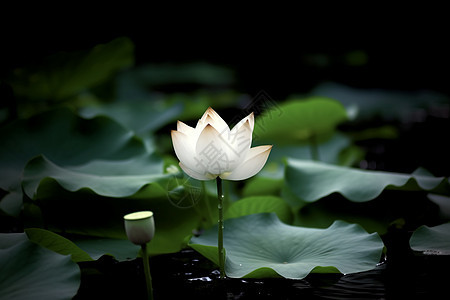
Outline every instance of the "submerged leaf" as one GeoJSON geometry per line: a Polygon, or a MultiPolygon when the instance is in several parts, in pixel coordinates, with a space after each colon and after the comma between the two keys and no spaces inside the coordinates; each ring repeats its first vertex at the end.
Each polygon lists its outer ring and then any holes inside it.
{"type": "MultiPolygon", "coordinates": [[[[369,234],[357,225],[337,221],[327,229],[316,229],[291,226],[282,223],[274,214],[262,213],[226,220],[224,232],[224,247],[226,251],[226,259],[225,270],[227,275],[234,278],[245,277],[267,277],[280,276],[293,279],[301,279],[305,277],[311,272],[323,272],[330,273],[340,272],[345,274],[366,271],[374,268],[380,259],[383,247],[382,239],[376,234],[369,234]]],[[[193,237],[189,245],[203,255],[216,263],[218,262],[217,247],[217,227],[205,231],[200,237],[193,237]]]]}

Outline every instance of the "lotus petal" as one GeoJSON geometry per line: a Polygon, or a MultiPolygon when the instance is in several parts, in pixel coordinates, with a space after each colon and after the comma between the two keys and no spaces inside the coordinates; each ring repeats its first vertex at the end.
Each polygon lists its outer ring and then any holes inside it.
{"type": "Polygon", "coordinates": [[[253,176],[257,174],[264,166],[270,153],[272,146],[260,146],[252,148],[248,151],[247,155],[243,163],[241,164],[229,174],[223,175],[222,179],[233,180],[243,180],[253,176]]]}

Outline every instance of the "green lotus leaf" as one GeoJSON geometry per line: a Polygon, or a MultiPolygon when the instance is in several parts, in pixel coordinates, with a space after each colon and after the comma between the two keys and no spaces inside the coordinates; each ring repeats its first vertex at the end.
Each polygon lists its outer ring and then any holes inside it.
{"type": "Polygon", "coordinates": [[[91,261],[95,260],[104,255],[110,255],[120,261],[137,258],[140,247],[131,243],[129,240],[123,239],[102,238],[85,236],[78,236],[70,235],[70,240],[56,233],[40,228],[27,228],[25,231],[30,241],[55,252],[64,255],[71,255],[72,261],[76,262],[91,261]]]}
{"type": "Polygon", "coordinates": [[[314,97],[302,100],[292,100],[281,104],[263,113],[261,117],[257,118],[254,131],[254,137],[266,141],[273,142],[279,144],[293,144],[300,142],[311,141],[318,142],[328,139],[334,131],[337,125],[347,120],[347,112],[340,102],[327,98],[314,97]]]}
{"type": "Polygon", "coordinates": [[[450,218],[450,197],[446,196],[439,195],[433,194],[428,194],[428,199],[439,207],[439,214],[441,218],[445,220],[449,220],[450,218]]]}
{"type": "Polygon", "coordinates": [[[118,38],[107,43],[98,45],[91,49],[86,51],[67,53],[57,53],[46,58],[41,64],[34,66],[17,70],[10,79],[10,82],[18,96],[33,100],[63,100],[87,89],[95,86],[103,82],[119,71],[134,64],[134,44],[127,38],[118,38]]]}
{"type": "Polygon", "coordinates": [[[323,163],[292,159],[287,159],[285,173],[286,182],[293,193],[301,199],[308,202],[312,202],[335,192],[339,193],[351,201],[360,202],[368,201],[373,199],[380,195],[384,189],[394,189],[410,191],[420,190],[447,193],[449,190],[449,184],[448,179],[441,177],[434,177],[424,170],[420,169],[411,174],[407,174],[379,171],[371,171],[332,165],[323,163]]]}
{"type": "Polygon", "coordinates": [[[55,180],[64,188],[69,191],[76,191],[84,188],[88,188],[100,195],[110,197],[124,197],[133,195],[146,185],[168,177],[169,176],[163,173],[163,161],[158,157],[153,155],[149,156],[146,155],[124,160],[104,160],[92,161],[82,165],[62,167],[55,164],[48,159],[42,156],[38,156],[30,161],[25,168],[22,182],[25,193],[31,198],[35,198],[37,190],[42,181],[47,178],[51,178],[55,180]]]}
{"type": "Polygon", "coordinates": [[[89,256],[96,260],[97,259],[104,255],[108,255],[113,256],[116,260],[121,261],[137,258],[140,248],[140,246],[135,245],[126,239],[100,238],[96,237],[82,236],[74,236],[71,240],[83,251],[89,254],[89,256]]]}
{"type": "Polygon", "coordinates": [[[77,292],[80,284],[80,270],[77,264],[71,260],[70,256],[64,256],[49,250],[29,241],[25,233],[12,233],[8,234],[0,234],[0,299],[72,299],[77,292]]]}
{"type": "Polygon", "coordinates": [[[140,135],[148,131],[154,131],[166,125],[170,122],[175,121],[178,116],[183,110],[183,105],[179,104],[168,107],[162,104],[163,103],[144,101],[129,102],[117,102],[95,106],[86,106],[80,109],[80,115],[86,118],[91,118],[102,115],[108,116],[114,119],[126,127],[132,130],[139,135],[140,135]]]}
{"type": "MultiPolygon", "coordinates": [[[[293,279],[301,279],[305,277],[311,272],[333,273],[340,272],[345,274],[365,271],[375,268],[381,257],[383,246],[381,238],[376,234],[368,234],[360,226],[337,221],[327,229],[318,229],[297,227],[284,224],[277,217],[275,213],[262,213],[226,220],[224,226],[224,247],[226,251],[225,271],[227,276],[235,278],[246,277],[267,277],[280,276],[293,279]]],[[[191,238],[189,246],[217,264],[218,260],[217,247],[217,226],[204,232],[201,236],[191,238]]]]}
{"type": "Polygon", "coordinates": [[[2,139],[2,147],[0,147],[0,188],[10,193],[9,199],[3,199],[0,203],[0,208],[7,213],[16,215],[22,205],[21,196],[21,179],[24,168],[28,161],[38,155],[43,155],[57,165],[66,166],[82,165],[94,160],[125,160],[131,157],[143,155],[147,153],[144,143],[131,132],[109,118],[105,117],[99,117],[88,120],[78,117],[70,109],[57,109],[40,114],[27,119],[16,121],[0,128],[0,135],[2,139]],[[16,197],[11,196],[12,192],[16,197]]]}
{"type": "Polygon", "coordinates": [[[441,225],[430,227],[424,225],[415,230],[410,239],[410,245],[413,250],[423,252],[427,254],[444,255],[450,255],[450,223],[446,223],[441,225]]]}
{"type": "MultiPolygon", "coordinates": [[[[185,247],[186,237],[191,235],[193,230],[198,228],[203,217],[207,216],[207,207],[203,200],[203,193],[188,189],[183,196],[187,199],[175,201],[170,196],[168,192],[173,183],[171,179],[157,183],[145,185],[136,193],[127,197],[108,197],[99,195],[92,190],[85,188],[72,192],[62,187],[55,179],[45,178],[40,183],[31,203],[25,202],[24,218],[28,221],[27,227],[42,227],[44,223],[46,228],[54,232],[61,233],[90,255],[94,259],[105,254],[111,255],[120,260],[136,257],[137,251],[135,245],[128,241],[125,232],[123,217],[128,213],[145,210],[153,210],[156,228],[155,235],[148,248],[151,255],[176,252],[185,247]],[[34,223],[29,223],[33,220],[38,220],[34,223]]],[[[183,184],[183,179],[177,184],[183,184]]]]}
{"type": "Polygon", "coordinates": [[[44,229],[38,228],[29,228],[25,230],[29,240],[41,246],[60,254],[65,255],[71,255],[72,260],[75,262],[88,261],[92,261],[93,259],[89,254],[84,251],[71,241],[67,239],[62,236],[50,231],[44,229]]]}
{"type": "Polygon", "coordinates": [[[287,203],[281,198],[273,196],[253,196],[251,197],[244,198],[233,203],[226,211],[224,218],[227,219],[232,218],[236,218],[252,214],[268,212],[275,212],[280,220],[288,224],[292,219],[292,214],[291,209],[287,203]]]}
{"type": "MultiPolygon", "coordinates": [[[[320,161],[332,164],[340,164],[340,153],[351,146],[351,139],[340,133],[336,133],[326,141],[317,145],[318,157],[320,161]]],[[[276,161],[281,163],[282,159],[288,157],[298,159],[311,160],[313,159],[311,151],[311,147],[308,145],[276,145],[271,151],[269,158],[269,162],[276,161]]]]}
{"type": "Polygon", "coordinates": [[[278,194],[282,187],[283,183],[283,178],[264,177],[262,174],[261,176],[256,176],[248,180],[247,181],[242,191],[243,196],[246,197],[255,196],[274,195],[278,194]]]}
{"type": "Polygon", "coordinates": [[[360,120],[366,120],[377,117],[381,117],[386,120],[403,120],[417,113],[417,109],[427,109],[441,105],[448,105],[449,99],[447,95],[439,93],[435,91],[427,90],[423,90],[419,93],[412,91],[402,91],[375,89],[362,89],[354,88],[332,82],[327,82],[319,85],[311,91],[312,95],[332,98],[339,100],[347,109],[355,111],[355,119],[360,120]]]}
{"type": "Polygon", "coordinates": [[[191,62],[193,63],[178,64],[170,63],[141,65],[123,72],[118,76],[117,81],[118,88],[117,95],[119,101],[124,100],[143,100],[148,99],[152,88],[160,88],[166,86],[184,84],[182,85],[219,86],[226,86],[234,83],[234,76],[233,71],[225,67],[202,62],[191,62]]]}

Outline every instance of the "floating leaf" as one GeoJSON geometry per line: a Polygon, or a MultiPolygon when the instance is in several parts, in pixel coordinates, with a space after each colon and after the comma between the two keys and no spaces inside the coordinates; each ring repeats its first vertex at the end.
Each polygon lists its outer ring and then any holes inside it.
{"type": "Polygon", "coordinates": [[[420,169],[412,174],[406,174],[378,171],[371,171],[338,166],[315,162],[302,160],[288,159],[286,163],[286,181],[293,193],[298,197],[305,201],[311,202],[336,192],[341,194],[351,201],[360,202],[372,200],[381,194],[384,189],[396,189],[412,191],[418,190],[448,192],[449,184],[448,180],[442,177],[438,178],[431,175],[420,169]]]}
{"type": "MultiPolygon", "coordinates": [[[[305,277],[311,272],[333,273],[340,272],[345,274],[366,271],[374,268],[379,261],[384,246],[378,234],[368,234],[359,226],[337,221],[327,229],[320,229],[304,228],[286,225],[279,220],[274,213],[263,213],[250,215],[225,221],[224,236],[224,247],[226,251],[226,257],[225,270],[227,275],[234,278],[245,277],[267,277],[280,276],[293,279],[301,279],[305,277]]],[[[193,237],[189,245],[206,257],[216,263],[218,262],[217,246],[217,226],[206,231],[199,237],[193,237]]]]}
{"type": "Polygon", "coordinates": [[[77,292],[80,284],[80,270],[77,264],[72,261],[69,256],[64,256],[49,250],[29,241],[25,233],[13,233],[9,234],[0,234],[0,299],[72,299],[77,292]]]}
{"type": "Polygon", "coordinates": [[[426,254],[443,255],[450,255],[450,223],[446,223],[441,225],[430,227],[424,225],[419,227],[412,235],[410,239],[410,245],[413,250],[417,251],[421,251],[426,254]]]}
{"type": "Polygon", "coordinates": [[[295,100],[289,101],[278,106],[274,109],[268,111],[258,118],[255,124],[254,136],[263,140],[272,141],[278,144],[294,144],[303,141],[311,141],[313,138],[316,143],[322,139],[327,138],[334,132],[336,126],[347,119],[347,114],[345,108],[337,101],[330,99],[317,97],[303,100],[295,100]]]}

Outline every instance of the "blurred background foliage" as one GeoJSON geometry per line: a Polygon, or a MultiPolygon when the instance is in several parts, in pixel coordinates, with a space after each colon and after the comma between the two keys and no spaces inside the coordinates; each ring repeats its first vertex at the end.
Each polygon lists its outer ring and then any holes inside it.
{"type": "MultiPolygon", "coordinates": [[[[369,231],[383,232],[391,222],[403,217],[402,209],[408,201],[393,202],[391,214],[383,214],[383,209],[372,202],[352,203],[337,193],[309,204],[299,197],[292,176],[286,185],[286,171],[299,172],[286,158],[321,162],[346,168],[396,172],[408,176],[421,166],[427,170],[432,181],[436,175],[448,184],[450,160],[447,140],[450,108],[448,83],[442,75],[449,67],[448,52],[437,46],[417,48],[408,43],[389,47],[374,42],[348,42],[332,40],[284,45],[277,39],[257,38],[236,42],[214,38],[205,42],[200,36],[187,38],[182,30],[167,41],[156,35],[111,30],[102,35],[95,31],[71,40],[70,35],[34,34],[30,27],[24,38],[14,37],[2,56],[0,130],[2,141],[0,164],[2,197],[0,207],[4,216],[22,217],[27,223],[16,222],[17,227],[42,227],[66,234],[93,251],[91,239],[105,238],[116,239],[124,238],[121,215],[140,209],[154,209],[158,232],[151,250],[154,254],[177,251],[182,248],[194,228],[206,228],[215,222],[214,186],[206,183],[200,204],[181,209],[176,205],[199,188],[180,173],[173,177],[170,172],[177,164],[169,136],[178,119],[193,125],[208,106],[213,106],[231,125],[253,110],[257,117],[253,144],[275,144],[268,162],[262,173],[248,181],[226,186],[230,208],[244,197],[242,204],[233,207],[236,215],[264,212],[282,212],[282,219],[298,225],[327,227],[336,218],[359,223],[369,231]],[[109,213],[98,218],[103,209],[109,213]],[[84,216],[83,223],[79,223],[79,214],[84,216]]],[[[448,194],[445,186],[438,197],[446,210],[448,194]]],[[[418,200],[418,211],[427,205],[418,200]]],[[[343,176],[351,176],[351,171],[343,169],[343,176]]],[[[399,190],[408,192],[411,185],[406,185],[399,190]]]]}
{"type": "Polygon", "coordinates": [[[51,292],[55,282],[41,283],[43,277],[70,273],[70,278],[61,277],[58,286],[69,286],[70,295],[74,294],[80,282],[76,263],[98,259],[106,254],[121,260],[134,258],[140,249],[125,239],[122,215],[139,210],[154,210],[157,231],[150,248],[151,254],[172,253],[186,247],[191,236],[217,223],[215,183],[191,180],[180,172],[170,139],[170,130],[175,129],[177,119],[192,125],[210,105],[232,125],[252,111],[257,116],[253,144],[273,144],[274,148],[264,169],[256,176],[243,182],[225,182],[227,220],[257,213],[274,213],[286,224],[324,228],[338,220],[360,224],[367,232],[378,232],[389,249],[387,234],[393,230],[415,231],[411,246],[422,251],[433,242],[433,251],[450,251],[438,241],[448,238],[447,227],[430,227],[450,221],[450,147],[447,139],[450,126],[450,86],[446,75],[450,67],[450,49],[446,39],[446,18],[435,17],[425,25],[423,11],[401,22],[397,16],[408,14],[403,10],[394,16],[394,26],[386,21],[387,14],[376,15],[371,29],[362,26],[368,14],[361,10],[348,28],[337,26],[344,18],[339,13],[334,25],[321,11],[298,11],[286,26],[275,26],[273,16],[253,11],[250,26],[242,27],[234,12],[224,19],[202,14],[198,26],[191,18],[183,24],[174,21],[175,15],[162,21],[155,17],[159,12],[146,10],[140,26],[132,27],[119,17],[112,24],[96,21],[96,26],[83,22],[88,13],[85,7],[74,19],[75,26],[66,26],[67,10],[43,23],[38,13],[31,23],[21,18],[3,18],[0,55],[0,232],[23,232],[27,234],[2,235],[0,248],[7,250],[0,259],[3,264],[10,260],[8,253],[14,253],[18,265],[27,257],[58,262],[52,274],[43,273],[47,266],[8,269],[8,275],[30,275],[43,293],[51,292]],[[309,14],[316,18],[311,22],[300,21],[309,14]]]}

